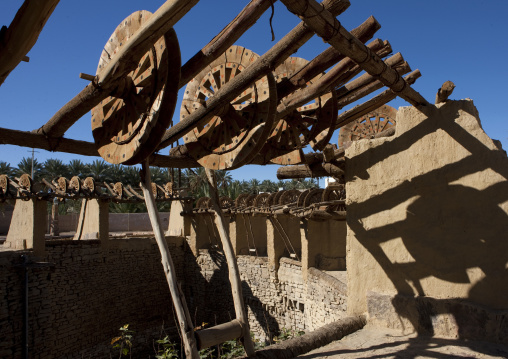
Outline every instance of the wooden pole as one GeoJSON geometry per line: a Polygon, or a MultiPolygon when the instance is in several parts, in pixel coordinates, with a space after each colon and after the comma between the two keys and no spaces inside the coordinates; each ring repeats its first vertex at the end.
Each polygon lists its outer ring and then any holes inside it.
{"type": "Polygon", "coordinates": [[[219,232],[225,256],[228,264],[229,276],[233,296],[236,318],[240,323],[242,327],[243,345],[248,356],[250,357],[255,355],[255,349],[250,334],[248,319],[245,310],[243,299],[240,275],[233,247],[227,230],[226,229],[227,224],[219,203],[219,198],[214,171],[209,169],[205,169],[208,181],[212,206],[216,213],[215,221],[219,232]]]}
{"type": "Polygon", "coordinates": [[[0,43],[0,86],[10,73],[21,61],[26,60],[26,55],[35,44],[42,30],[53,11],[59,2],[59,0],[47,0],[43,1],[37,0],[25,0],[23,4],[19,9],[9,27],[3,32],[0,43]]]}
{"type": "Polygon", "coordinates": [[[304,164],[279,167],[277,171],[277,177],[279,180],[288,179],[313,178],[320,177],[339,177],[344,175],[344,170],[336,163],[316,163],[311,165],[304,164]]]}
{"type": "Polygon", "coordinates": [[[363,70],[376,77],[396,94],[416,107],[430,105],[426,99],[421,96],[418,92],[411,88],[396,71],[386,66],[383,61],[360,41],[349,33],[334,16],[314,0],[281,0],[291,12],[296,14],[314,31],[327,42],[345,55],[349,57],[357,63],[363,70]]]}
{"type": "MultiPolygon", "coordinates": [[[[336,122],[335,128],[337,129],[349,123],[354,121],[364,115],[376,109],[394,99],[398,95],[389,89],[376,96],[362,104],[356,106],[350,110],[344,112],[339,115],[336,122]]],[[[405,81],[410,85],[415,82],[421,75],[418,69],[406,76],[405,81]]]]}
{"type": "Polygon", "coordinates": [[[182,66],[179,88],[183,87],[203,69],[221,55],[240,38],[243,33],[253,26],[262,14],[271,6],[272,0],[251,0],[247,6],[216,36],[204,47],[198,52],[182,66]]]}
{"type": "MultiPolygon", "coordinates": [[[[159,146],[159,149],[166,147],[180,138],[192,128],[211,119],[215,114],[231,102],[241,91],[252,83],[269,73],[286,59],[313,36],[312,31],[302,22],[301,22],[268,51],[233,79],[220,88],[213,97],[206,101],[206,103],[184,119],[167,130],[163,137],[159,146]]],[[[340,15],[349,5],[349,0],[323,0],[324,8],[329,9],[340,15]]]]}
{"type": "Polygon", "coordinates": [[[185,352],[187,358],[198,359],[199,357],[196,341],[194,335],[194,327],[192,323],[182,291],[177,282],[176,273],[169,251],[167,243],[162,228],[160,224],[160,220],[151,189],[150,173],[148,159],[142,165],[142,175],[141,186],[144,196],[148,212],[157,244],[161,253],[161,260],[166,278],[168,283],[183,340],[185,352]]]}
{"type": "Polygon", "coordinates": [[[438,91],[436,95],[435,104],[438,104],[447,101],[449,96],[451,95],[455,87],[454,83],[450,81],[446,81],[441,87],[438,91]]]}

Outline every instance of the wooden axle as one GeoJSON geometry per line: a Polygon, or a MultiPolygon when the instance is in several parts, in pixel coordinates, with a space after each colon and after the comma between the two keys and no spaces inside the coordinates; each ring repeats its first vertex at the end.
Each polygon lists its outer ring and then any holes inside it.
{"type": "MultiPolygon", "coordinates": [[[[298,25],[285,36],[274,46],[240,74],[220,88],[203,106],[169,129],[165,133],[160,144],[159,149],[170,145],[199,124],[203,124],[208,121],[219,112],[224,112],[224,107],[229,107],[229,103],[240,93],[252,83],[269,73],[300,47],[313,36],[312,32],[303,22],[298,25]]],[[[330,9],[335,12],[335,16],[344,11],[349,5],[349,0],[326,0],[322,2],[326,9],[330,9]]]]}
{"type": "Polygon", "coordinates": [[[333,163],[315,163],[311,165],[304,164],[288,166],[279,167],[277,171],[277,177],[279,180],[288,179],[311,178],[322,177],[339,177],[344,175],[344,170],[339,166],[339,162],[335,162],[333,163]]]}
{"type": "Polygon", "coordinates": [[[296,14],[314,31],[327,42],[361,66],[368,73],[376,77],[396,94],[416,107],[429,105],[428,101],[424,98],[416,91],[412,89],[396,71],[386,66],[383,61],[360,41],[350,34],[331,13],[324,9],[320,4],[313,0],[281,0],[291,12],[296,14]]]}

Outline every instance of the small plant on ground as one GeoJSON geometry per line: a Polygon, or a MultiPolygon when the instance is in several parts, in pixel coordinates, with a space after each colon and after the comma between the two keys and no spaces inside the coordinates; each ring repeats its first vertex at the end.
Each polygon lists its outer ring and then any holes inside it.
{"type": "Polygon", "coordinates": [[[168,336],[166,336],[162,339],[160,339],[156,341],[158,345],[156,357],[158,359],[169,359],[178,358],[178,351],[176,347],[176,344],[170,341],[168,336]]]}
{"type": "Polygon", "coordinates": [[[273,339],[274,342],[277,343],[290,339],[301,336],[306,333],[303,331],[296,331],[292,329],[286,328],[282,328],[278,336],[275,336],[273,339]]]}
{"type": "Polygon", "coordinates": [[[132,340],[134,331],[129,329],[129,324],[126,324],[120,328],[120,336],[113,338],[110,345],[113,345],[113,349],[119,349],[119,358],[125,357],[129,356],[131,359],[132,355],[131,351],[132,345],[132,340]]]}

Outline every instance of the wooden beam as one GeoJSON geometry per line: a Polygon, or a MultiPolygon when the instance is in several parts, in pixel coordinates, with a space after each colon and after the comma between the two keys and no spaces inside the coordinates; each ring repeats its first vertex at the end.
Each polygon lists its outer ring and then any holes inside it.
{"type": "Polygon", "coordinates": [[[321,177],[339,177],[344,175],[344,170],[340,167],[339,163],[334,161],[330,163],[315,163],[311,165],[304,164],[278,167],[280,168],[277,171],[277,177],[279,180],[288,179],[312,178],[321,177]]]}
{"type": "Polygon", "coordinates": [[[360,65],[363,70],[376,77],[396,94],[416,107],[430,105],[427,100],[407,84],[401,76],[394,70],[386,66],[382,60],[369,49],[360,41],[349,33],[334,16],[314,0],[281,0],[291,12],[296,14],[314,31],[328,43],[360,65]]]}
{"type": "MultiPolygon", "coordinates": [[[[286,59],[313,36],[312,31],[302,22],[301,22],[268,51],[233,79],[220,88],[213,97],[206,101],[204,105],[166,131],[163,137],[159,148],[164,148],[175,142],[192,128],[211,119],[214,115],[233,100],[241,91],[252,83],[269,73],[286,59]]],[[[332,9],[338,13],[345,11],[349,5],[349,0],[323,0],[324,9],[332,9]]]]}
{"type": "Polygon", "coordinates": [[[195,332],[197,338],[198,346],[199,350],[223,343],[230,340],[236,339],[242,336],[242,326],[240,322],[236,319],[232,320],[232,321],[218,325],[213,327],[200,330],[195,332]]]}
{"type": "MultiPolygon", "coordinates": [[[[362,104],[356,106],[350,110],[346,111],[342,113],[338,116],[335,128],[337,129],[349,123],[354,121],[364,115],[376,109],[394,99],[398,95],[389,89],[376,96],[362,104]]],[[[421,75],[420,71],[417,69],[405,77],[405,81],[410,85],[414,83],[421,75]]]]}
{"type": "Polygon", "coordinates": [[[179,88],[183,87],[203,69],[211,63],[222,54],[242,36],[250,27],[254,25],[259,18],[272,4],[272,0],[251,0],[247,6],[217,35],[213,39],[182,66],[179,88]]]}
{"type": "Polygon", "coordinates": [[[59,0],[47,0],[43,1],[37,0],[25,0],[23,4],[19,9],[9,27],[0,31],[0,86],[10,73],[19,63],[25,59],[27,54],[35,44],[42,30],[53,11],[59,2],[59,0]]]}
{"type": "Polygon", "coordinates": [[[450,81],[446,81],[441,87],[438,91],[436,95],[435,104],[437,104],[442,103],[447,101],[449,96],[451,95],[455,87],[454,83],[450,81]]]}

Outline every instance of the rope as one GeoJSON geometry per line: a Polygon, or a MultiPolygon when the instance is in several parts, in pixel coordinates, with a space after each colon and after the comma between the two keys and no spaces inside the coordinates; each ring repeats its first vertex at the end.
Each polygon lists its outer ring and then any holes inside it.
{"type": "Polygon", "coordinates": [[[300,261],[300,259],[292,245],[291,241],[289,237],[280,223],[276,217],[269,217],[273,225],[275,220],[280,228],[274,225],[278,232],[281,237],[282,238],[286,248],[290,254],[294,254],[296,258],[300,261]],[[291,249],[289,248],[290,245],[291,249]],[[289,242],[289,246],[288,245],[289,242]]]}

